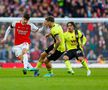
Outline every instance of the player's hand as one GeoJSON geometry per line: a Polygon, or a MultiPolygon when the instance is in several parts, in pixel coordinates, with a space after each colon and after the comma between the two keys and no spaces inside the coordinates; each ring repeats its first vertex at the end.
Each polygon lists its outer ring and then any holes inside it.
{"type": "Polygon", "coordinates": [[[47,39],[50,35],[50,32],[49,34],[46,34],[45,36],[47,39]]]}
{"type": "Polygon", "coordinates": [[[54,49],[50,51],[49,54],[51,54],[51,55],[55,53],[55,50],[54,49]]]}

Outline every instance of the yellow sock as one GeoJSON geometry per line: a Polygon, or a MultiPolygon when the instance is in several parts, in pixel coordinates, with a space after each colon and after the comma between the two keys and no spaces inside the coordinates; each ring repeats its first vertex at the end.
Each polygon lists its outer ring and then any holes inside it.
{"type": "Polygon", "coordinates": [[[41,68],[42,64],[43,63],[38,61],[37,64],[36,68],[41,68]]]}
{"type": "Polygon", "coordinates": [[[89,68],[85,60],[82,60],[81,64],[82,62],[82,65],[87,69],[85,70],[89,70],[89,68]]]}
{"type": "Polygon", "coordinates": [[[66,68],[69,70],[67,71],[72,71],[72,68],[71,64],[69,60],[65,60],[64,63],[65,61],[66,68]]]}
{"type": "Polygon", "coordinates": [[[49,69],[47,69],[49,73],[53,74],[53,69],[51,68],[49,69]]]}

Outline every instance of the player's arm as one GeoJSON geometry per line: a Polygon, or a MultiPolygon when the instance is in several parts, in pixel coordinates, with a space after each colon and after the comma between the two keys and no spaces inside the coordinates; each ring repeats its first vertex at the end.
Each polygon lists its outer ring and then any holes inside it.
{"type": "Polygon", "coordinates": [[[34,33],[43,31],[44,27],[43,25],[42,27],[37,29],[33,30],[34,33]]]}
{"type": "Polygon", "coordinates": [[[9,34],[13,27],[14,29],[16,22],[13,22],[7,29],[5,33],[4,37],[1,41],[1,43],[4,43],[6,40],[9,34]]]}
{"type": "Polygon", "coordinates": [[[5,42],[7,38],[9,33],[10,33],[11,27],[9,26],[6,31],[4,37],[1,41],[1,43],[4,43],[5,42]]]}
{"type": "Polygon", "coordinates": [[[81,41],[83,46],[86,44],[87,40],[87,39],[83,33],[81,33],[81,41]]]}
{"type": "Polygon", "coordinates": [[[44,36],[47,38],[51,36],[51,33],[49,33],[44,36]]]}
{"type": "Polygon", "coordinates": [[[39,28],[32,23],[30,23],[31,27],[31,30],[33,33],[40,32],[46,27],[42,26],[41,28],[39,28]]]}
{"type": "Polygon", "coordinates": [[[60,44],[61,40],[58,34],[55,35],[55,41],[56,39],[54,50],[58,50],[57,49],[60,44]]]}
{"type": "Polygon", "coordinates": [[[5,41],[6,40],[9,33],[10,33],[11,27],[12,26],[9,26],[6,31],[3,39],[5,41]]]}
{"type": "Polygon", "coordinates": [[[86,43],[87,41],[87,38],[84,36],[83,35],[82,42],[83,47],[86,43]]]}
{"type": "Polygon", "coordinates": [[[57,33],[54,37],[56,41],[54,44],[56,46],[53,48],[54,49],[49,52],[51,54],[52,54],[56,51],[59,46],[61,41],[59,35],[57,33]]]}

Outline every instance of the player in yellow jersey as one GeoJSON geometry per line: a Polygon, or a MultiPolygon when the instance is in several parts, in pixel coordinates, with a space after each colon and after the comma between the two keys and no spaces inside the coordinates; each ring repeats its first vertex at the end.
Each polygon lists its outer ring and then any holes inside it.
{"type": "MultiPolygon", "coordinates": [[[[87,76],[90,76],[91,72],[90,69],[89,69],[87,64],[84,59],[85,59],[84,53],[83,52],[83,48],[81,48],[85,45],[86,41],[87,41],[85,36],[83,35],[85,34],[81,34],[83,33],[79,30],[75,29],[76,26],[75,26],[74,22],[68,22],[67,25],[67,32],[64,33],[65,40],[66,46],[67,51],[66,52],[63,57],[63,58],[65,61],[66,62],[73,58],[75,58],[80,61],[82,65],[86,68],[87,72],[87,76]]],[[[69,68],[67,63],[66,67],[69,68]]],[[[70,68],[70,72],[72,69],[73,68],[70,68]]]]}
{"type": "Polygon", "coordinates": [[[54,40],[54,43],[45,50],[41,55],[37,64],[36,68],[37,70],[34,74],[34,76],[38,76],[39,74],[39,68],[41,67],[42,63],[45,63],[46,65],[46,67],[49,73],[44,76],[50,77],[53,76],[53,75],[52,67],[50,61],[53,60],[55,61],[56,60],[64,53],[65,49],[65,44],[63,31],[62,27],[58,24],[57,25],[54,21],[54,18],[51,16],[50,16],[45,18],[45,22],[44,23],[46,27],[47,25],[50,29],[50,33],[46,36],[49,37],[47,36],[52,36],[54,40]]]}

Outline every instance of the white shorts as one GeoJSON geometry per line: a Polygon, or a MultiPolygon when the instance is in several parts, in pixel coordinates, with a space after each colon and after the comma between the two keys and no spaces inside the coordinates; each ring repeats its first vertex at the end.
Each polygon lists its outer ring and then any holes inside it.
{"type": "Polygon", "coordinates": [[[13,53],[14,52],[16,57],[21,56],[19,55],[23,55],[22,54],[23,49],[25,49],[29,50],[29,44],[26,42],[23,43],[19,45],[14,46],[12,49],[13,53]]]}

